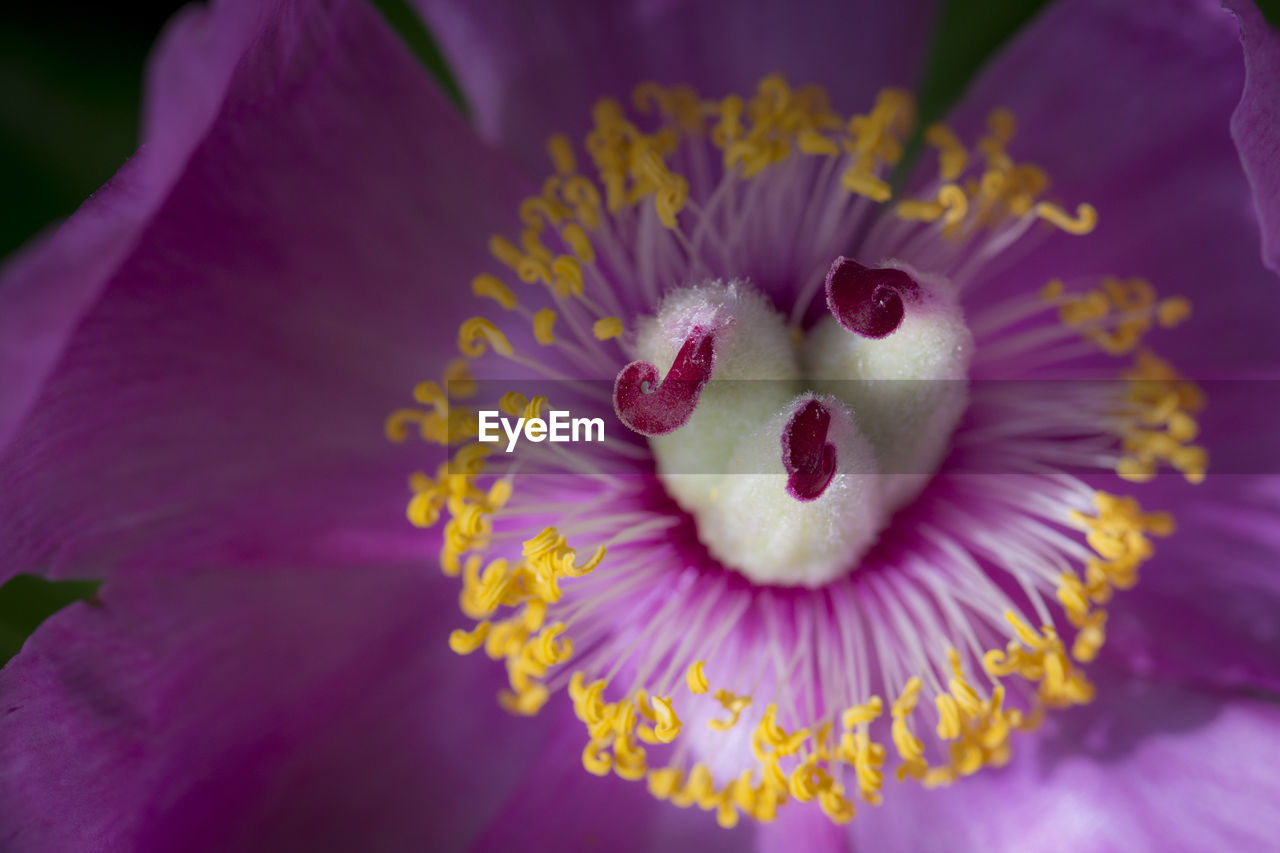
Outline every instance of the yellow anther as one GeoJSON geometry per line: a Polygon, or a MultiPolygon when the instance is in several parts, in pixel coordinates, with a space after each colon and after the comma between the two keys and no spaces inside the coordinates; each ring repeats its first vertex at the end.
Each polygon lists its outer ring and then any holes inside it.
{"type": "MultiPolygon", "coordinates": [[[[571,700],[574,704],[576,711],[580,708],[586,693],[585,672],[578,670],[573,672],[566,690],[571,700]]],[[[580,719],[584,718],[579,714],[580,719]]]]}
{"type": "Polygon", "coordinates": [[[533,259],[545,264],[551,262],[552,256],[550,252],[541,240],[541,234],[543,227],[543,217],[551,218],[557,214],[547,212],[549,206],[543,199],[535,197],[526,200],[522,208],[521,214],[523,219],[530,223],[521,233],[521,243],[526,254],[526,259],[533,259]]]}
{"type": "Polygon", "coordinates": [[[384,422],[384,433],[387,439],[393,442],[399,443],[407,440],[412,426],[417,426],[421,429],[425,426],[424,421],[429,417],[427,413],[414,409],[399,409],[391,413],[384,422]]]}
{"type": "Polygon", "coordinates": [[[505,505],[513,494],[513,486],[511,478],[504,478],[495,481],[490,488],[486,496],[489,505],[495,508],[499,508],[505,505]]]}
{"type": "Polygon", "coordinates": [[[849,191],[882,203],[888,201],[892,194],[889,184],[876,176],[855,166],[846,171],[841,178],[842,186],[849,191]]]}
{"type": "Polygon", "coordinates": [[[1144,459],[1132,457],[1124,457],[1117,462],[1115,471],[1120,478],[1130,482],[1139,483],[1148,482],[1156,477],[1157,467],[1154,459],[1144,459]]]}
{"type": "Polygon", "coordinates": [[[716,806],[718,801],[713,778],[709,768],[704,763],[696,763],[691,770],[685,787],[678,797],[673,796],[671,801],[679,805],[697,804],[700,808],[709,809],[716,806]]]}
{"type": "Polygon", "coordinates": [[[521,620],[524,630],[531,632],[537,631],[543,626],[546,616],[547,605],[545,601],[534,599],[525,602],[521,616],[521,620]]]}
{"type": "Polygon", "coordinates": [[[968,198],[964,191],[958,185],[948,183],[941,186],[938,195],[938,203],[945,208],[946,212],[943,216],[944,225],[953,226],[964,220],[968,210],[968,198]]]}
{"type": "Polygon", "coordinates": [[[679,790],[683,782],[683,774],[679,769],[672,767],[649,770],[647,778],[649,792],[657,799],[666,800],[679,790]]]}
{"type": "Polygon", "coordinates": [[[883,710],[883,702],[880,696],[872,696],[870,700],[862,705],[852,706],[844,712],[841,719],[843,726],[847,729],[852,729],[861,723],[868,723],[878,718],[883,710]]]}
{"type": "Polygon", "coordinates": [[[495,276],[485,274],[475,277],[472,282],[472,291],[478,297],[491,299],[495,301],[505,309],[513,309],[517,304],[517,300],[513,292],[495,276]]]}
{"type": "Polygon", "coordinates": [[[488,319],[481,317],[472,317],[461,324],[458,337],[459,347],[463,354],[474,358],[483,355],[486,351],[486,344],[500,355],[510,357],[515,353],[504,334],[488,319]]]}
{"type": "Polygon", "coordinates": [[[461,358],[454,358],[447,364],[444,375],[446,393],[451,397],[466,399],[474,396],[477,390],[475,381],[471,374],[468,360],[461,358]]]}
{"type": "Polygon", "coordinates": [[[1045,643],[1044,639],[1029,626],[1013,611],[1009,609],[1004,615],[1006,620],[1013,628],[1017,636],[1024,644],[1033,649],[1042,649],[1045,643]]]}
{"type": "Polygon", "coordinates": [[[623,702],[617,704],[612,723],[615,733],[620,736],[630,736],[636,728],[637,716],[636,706],[634,702],[623,702]]]}
{"type": "Polygon", "coordinates": [[[688,669],[686,676],[686,681],[691,692],[695,694],[702,695],[707,693],[710,687],[709,682],[705,674],[705,661],[695,661],[688,669]]]}
{"type": "Polygon", "coordinates": [[[570,175],[576,171],[576,160],[571,143],[568,137],[562,134],[554,134],[547,140],[547,151],[556,171],[562,175],[570,175]]]}
{"type": "Polygon", "coordinates": [[[536,557],[546,554],[563,545],[565,541],[555,527],[546,527],[536,535],[525,541],[522,546],[522,555],[528,557],[536,557]]]}
{"type": "Polygon", "coordinates": [[[443,411],[447,409],[448,403],[447,397],[435,381],[424,381],[415,386],[413,394],[415,401],[423,405],[431,406],[438,411],[443,411]]]}
{"type": "Polygon", "coordinates": [[[489,251],[499,261],[513,270],[518,269],[524,257],[522,252],[506,238],[499,235],[492,235],[489,241],[489,251]]]}
{"type": "Polygon", "coordinates": [[[559,255],[551,264],[551,274],[553,281],[553,287],[557,295],[564,297],[573,296],[581,296],[584,291],[584,286],[581,265],[577,258],[567,255],[559,255]]]}
{"type": "Polygon", "coordinates": [[[821,809],[833,822],[840,825],[847,824],[855,817],[855,806],[844,796],[842,787],[834,784],[818,793],[818,798],[821,809]]]}
{"type": "Polygon", "coordinates": [[[759,724],[759,730],[763,737],[770,743],[776,745],[785,741],[788,733],[776,723],[777,707],[776,703],[770,703],[766,708],[759,724]]]}
{"type": "Polygon", "coordinates": [[[530,647],[534,649],[535,660],[547,666],[557,665],[567,660],[572,656],[573,646],[571,638],[567,637],[560,638],[566,629],[565,623],[557,622],[542,630],[538,637],[530,643],[530,647]]]}
{"type": "Polygon", "coordinates": [[[592,740],[587,743],[582,752],[582,762],[585,769],[591,774],[602,777],[608,775],[612,764],[612,759],[607,751],[608,743],[592,740]]]}
{"type": "Polygon", "coordinates": [[[451,632],[449,638],[449,646],[451,650],[460,655],[470,654],[480,648],[488,637],[491,625],[488,621],[480,621],[471,632],[458,629],[451,632]]]}
{"type": "Polygon", "coordinates": [[[1180,297],[1173,297],[1164,300],[1158,304],[1156,315],[1158,323],[1165,328],[1170,328],[1178,325],[1189,317],[1191,312],[1191,304],[1187,299],[1180,297]]]}
{"type": "Polygon", "coordinates": [[[553,200],[545,197],[533,196],[523,200],[519,208],[519,216],[528,228],[522,233],[521,242],[529,256],[545,262],[548,258],[546,247],[541,244],[540,233],[546,222],[557,227],[567,214],[567,210],[553,200]]]}
{"type": "Polygon", "coordinates": [[[528,399],[521,393],[514,391],[510,391],[505,393],[499,400],[499,406],[500,410],[507,414],[515,416],[519,415],[528,406],[528,399]]]}
{"type": "Polygon", "coordinates": [[[993,110],[988,114],[987,123],[992,139],[1002,145],[1006,145],[1015,137],[1017,125],[1016,119],[1012,112],[1006,108],[998,108],[993,110]]]}
{"type": "Polygon", "coordinates": [[[891,711],[892,716],[896,718],[904,717],[909,714],[915,709],[923,684],[919,676],[912,676],[906,683],[899,697],[893,704],[891,711]]]}
{"type": "Polygon", "coordinates": [[[944,693],[937,696],[935,701],[940,718],[938,723],[937,730],[938,737],[944,740],[952,740],[958,737],[961,731],[961,724],[960,711],[954,698],[950,695],[944,693]]]}
{"type": "Polygon", "coordinates": [[[1090,608],[1090,604],[1084,584],[1077,575],[1067,572],[1059,576],[1059,585],[1057,589],[1057,597],[1064,608],[1070,614],[1087,614],[1090,608]]]}
{"type": "Polygon", "coordinates": [[[779,762],[779,756],[774,753],[768,753],[762,760],[761,771],[764,786],[783,793],[789,789],[789,781],[787,775],[781,768],[779,762]]]}
{"type": "Polygon", "coordinates": [[[584,229],[576,224],[568,224],[560,231],[561,238],[569,247],[579,261],[584,264],[593,264],[596,259],[594,247],[584,229]]]}
{"type": "Polygon", "coordinates": [[[535,313],[532,322],[535,339],[542,345],[551,345],[555,339],[552,328],[557,318],[557,314],[553,309],[544,308],[535,313]]]}
{"type": "Polygon", "coordinates": [[[536,395],[528,400],[528,402],[520,414],[526,420],[540,417],[544,408],[548,405],[548,399],[542,395],[536,395]]]}
{"type": "Polygon", "coordinates": [[[594,184],[585,177],[579,175],[570,178],[565,182],[561,190],[561,195],[565,202],[573,207],[575,216],[586,229],[594,229],[599,226],[602,203],[599,193],[594,184]]]}
{"type": "Polygon", "coordinates": [[[594,337],[601,341],[613,339],[619,336],[623,333],[624,329],[621,319],[615,316],[609,316],[596,321],[593,325],[592,329],[594,337]]]}
{"type": "Polygon", "coordinates": [[[725,689],[718,689],[715,694],[715,698],[731,715],[728,720],[713,719],[707,722],[710,728],[717,731],[726,731],[734,727],[737,723],[743,710],[750,705],[751,699],[746,696],[739,696],[725,689]]]}
{"type": "Polygon", "coordinates": [[[657,718],[657,724],[654,728],[655,735],[662,743],[669,743],[679,735],[682,727],[682,723],[675,711],[669,698],[656,696],[652,697],[653,709],[657,718]]]}
{"type": "Polygon", "coordinates": [[[945,211],[943,205],[935,201],[915,199],[905,199],[897,204],[895,211],[900,218],[911,221],[932,222],[942,217],[945,211]]]}
{"type": "Polygon", "coordinates": [[[1041,299],[1047,303],[1053,303],[1057,301],[1062,297],[1064,290],[1064,286],[1062,281],[1058,279],[1052,279],[1042,289],[1040,293],[1041,299]]]}
{"type": "Polygon", "coordinates": [[[506,710],[511,713],[524,716],[532,716],[537,714],[549,699],[549,692],[545,686],[540,684],[531,684],[528,689],[519,692],[503,691],[499,696],[499,703],[506,710]]]}
{"type": "Polygon", "coordinates": [[[1035,205],[1033,209],[1036,215],[1068,233],[1074,235],[1084,235],[1089,233],[1097,226],[1097,211],[1091,204],[1083,203],[1078,205],[1074,217],[1059,206],[1048,202],[1040,202],[1035,205]]]}
{"type": "Polygon", "coordinates": [[[796,143],[800,151],[808,155],[836,156],[841,152],[838,144],[828,137],[814,130],[804,129],[798,135],[796,143]]]}
{"type": "Polygon", "coordinates": [[[968,157],[966,149],[951,129],[943,124],[933,124],[925,131],[924,140],[939,151],[939,173],[944,181],[954,181],[963,173],[967,165],[968,157]]]}
{"type": "Polygon", "coordinates": [[[813,755],[798,764],[790,775],[788,782],[788,790],[797,801],[804,802],[810,801],[821,792],[830,788],[833,780],[827,770],[817,763],[813,755]]]}

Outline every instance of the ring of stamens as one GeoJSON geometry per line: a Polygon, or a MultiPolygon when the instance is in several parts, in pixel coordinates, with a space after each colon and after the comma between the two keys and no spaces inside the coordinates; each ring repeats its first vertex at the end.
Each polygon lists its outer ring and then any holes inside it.
{"type": "MultiPolygon", "coordinates": [[[[1127,480],[1143,481],[1168,464],[1196,483],[1208,462],[1195,441],[1203,394],[1139,344],[1152,325],[1174,326],[1187,316],[1185,299],[1157,300],[1149,284],[1106,279],[1093,291],[1052,281],[1041,293],[974,317],[975,373],[1013,352],[1065,361],[1087,351],[1138,356],[1121,374],[1126,392],[1043,411],[1011,395],[972,403],[990,408],[992,423],[957,435],[956,458],[981,461],[993,445],[1022,472],[944,507],[908,551],[885,546],[896,568],[780,598],[690,560],[678,536],[688,522],[670,509],[647,510],[652,480],[616,477],[587,458],[569,460],[542,446],[522,470],[575,470],[588,476],[571,503],[537,477],[516,482],[513,469],[476,442],[476,410],[464,403],[480,389],[470,370],[498,356],[537,376],[573,380],[568,367],[607,364],[629,374],[613,404],[622,423],[659,436],[685,424],[714,368],[714,333],[696,337],[670,370],[635,360],[635,314],[655,310],[667,282],[735,278],[772,225],[747,213],[785,200],[799,211],[794,246],[809,262],[787,319],[798,329],[847,238],[841,227],[868,223],[859,256],[869,260],[923,253],[962,289],[990,258],[1043,223],[1071,234],[1089,233],[1098,217],[1087,204],[1070,211],[1044,197],[1048,175],[1009,156],[1014,118],[998,110],[972,150],[944,125],[926,128],[923,140],[937,152],[937,178],[911,197],[894,200],[887,175],[902,155],[913,112],[907,94],[884,91],[870,112],[846,119],[831,111],[821,90],[769,77],[752,98],[704,99],[687,87],[638,86],[634,122],[616,101],[601,101],[585,145],[595,175],[579,171],[577,150],[562,136],[548,144],[556,172],[519,210],[524,229],[515,241],[495,236],[492,255],[521,286],[484,272],[471,285],[524,328],[473,317],[458,331],[463,360],[415,390],[413,406],[391,413],[387,437],[400,442],[413,433],[452,452],[434,471],[412,475],[408,518],[418,527],[443,523],[442,570],[461,581],[460,608],[474,623],[447,637],[452,650],[504,662],[509,684],[499,701],[514,714],[534,714],[563,687],[584,727],[583,767],[644,783],[657,798],[712,811],[725,827],[745,815],[767,822],[789,803],[814,803],[836,823],[853,819],[855,799],[877,806],[885,795],[885,772],[933,787],[1009,760],[1012,734],[1035,727],[1047,709],[1089,702],[1095,690],[1079,666],[1099,654],[1113,592],[1132,587],[1157,538],[1173,532],[1173,519],[1053,472],[1038,453],[1046,436],[1088,435],[1088,447],[1063,444],[1054,458],[1104,465],[1127,480]],[[609,621],[623,600],[635,620],[624,632],[609,621]],[[749,750],[717,747],[747,729],[749,750]],[[999,572],[1020,592],[1012,598],[990,575],[999,572]],[[1021,444],[1005,430],[1025,424],[1021,444]],[[881,204],[892,215],[866,219],[881,204]]],[[[781,440],[786,480],[803,499],[839,460],[829,455],[819,404],[805,404],[781,440]]],[[[870,307],[870,333],[887,327],[910,289],[891,280],[849,299],[840,279],[833,314],[860,317],[849,305],[870,307]]],[[[504,413],[538,413],[549,401],[510,390],[496,404],[504,413]]],[[[596,452],[643,460],[645,444],[617,439],[596,452]]]]}

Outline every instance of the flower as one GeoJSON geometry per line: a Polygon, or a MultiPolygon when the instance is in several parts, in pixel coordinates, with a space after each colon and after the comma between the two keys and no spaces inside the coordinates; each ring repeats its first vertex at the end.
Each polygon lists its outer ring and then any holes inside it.
{"type": "MultiPolygon", "coordinates": [[[[75,606],[49,620],[0,676],[0,791],[9,848],[68,848],[743,845],[991,846],[1262,847],[1273,835],[1274,766],[1253,759],[1275,736],[1275,478],[1205,472],[1193,432],[1202,431],[1217,471],[1257,471],[1273,445],[1254,401],[1192,386],[1144,355],[1134,385],[1107,384],[1051,412],[977,380],[1027,374],[1043,336],[1096,366],[1159,343],[1186,377],[1268,379],[1276,365],[1267,331],[1277,306],[1272,68],[1279,48],[1253,8],[1168,4],[1136,11],[1067,0],[1048,11],[980,77],[899,197],[883,198],[906,128],[909,83],[929,10],[882,5],[862,9],[568,4],[553,17],[510,6],[423,4],[475,107],[482,146],[365,4],[233,3],[183,13],[166,33],[152,65],[144,148],[71,222],[8,266],[0,295],[6,386],[0,397],[0,537],[8,570],[106,578],[99,606],[75,606]],[[605,382],[631,432],[586,452],[592,478],[504,477],[501,458],[480,471],[474,449],[438,473],[417,443],[380,441],[379,432],[467,433],[443,394],[528,383],[541,364],[605,382]],[[821,382],[875,376],[879,355],[906,341],[930,386],[964,391],[964,416],[940,398],[907,396],[923,428],[904,436],[876,393],[821,382]],[[981,450],[1039,465],[946,484],[947,467],[981,450]],[[746,466],[704,489],[717,444],[697,437],[743,421],[723,464],[746,466]],[[1044,472],[1044,446],[1105,461],[1080,477],[1044,472]],[[681,386],[656,412],[643,392],[682,357],[681,386]],[[709,193],[757,193],[728,228],[709,193]],[[634,110],[591,105],[656,77],[634,110]],[[453,655],[490,642],[507,667],[453,655]],[[410,514],[426,534],[403,521],[404,477],[416,470],[410,514]],[[776,380],[726,395],[733,373],[776,380]],[[550,134],[557,185],[538,183],[550,134]],[[796,361],[786,320],[816,352],[796,361]],[[572,173],[599,177],[595,191],[569,192],[572,173]],[[470,281],[499,318],[477,320],[470,281]],[[1031,420],[1037,442],[999,427],[1031,420]],[[460,323],[467,368],[450,362],[460,323]]],[[[504,409],[541,407],[508,395],[504,409]]]]}

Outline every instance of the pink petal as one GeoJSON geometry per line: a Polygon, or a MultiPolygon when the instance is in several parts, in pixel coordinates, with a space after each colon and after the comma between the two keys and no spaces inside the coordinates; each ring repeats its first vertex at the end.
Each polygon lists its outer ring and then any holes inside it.
{"type": "Polygon", "coordinates": [[[1226,0],[1223,5],[1230,9],[1239,19],[1247,73],[1244,92],[1231,120],[1231,130],[1252,189],[1255,208],[1262,227],[1262,246],[1264,259],[1270,269],[1280,274],[1280,34],[1268,26],[1255,5],[1247,0],[1226,0]]]}
{"type": "Polygon", "coordinates": [[[1134,589],[1118,594],[1110,611],[1103,657],[1141,675],[1169,679],[1185,684],[1280,692],[1280,570],[1280,477],[1225,473],[1209,476],[1204,484],[1193,488],[1173,483],[1143,502],[1173,512],[1180,528],[1172,538],[1157,545],[1157,556],[1143,569],[1141,582],[1134,589]]]}
{"type": "Polygon", "coordinates": [[[477,838],[524,776],[548,730],[547,720],[514,720],[496,706],[499,668],[458,658],[445,644],[457,607],[444,582],[415,567],[343,567],[332,570],[215,570],[175,577],[107,583],[99,606],[75,605],[48,621],[0,674],[0,812],[6,815],[0,843],[6,849],[104,850],[457,849],[477,838]]]}
{"type": "Polygon", "coordinates": [[[213,120],[226,93],[231,76],[256,28],[252,4],[223,2],[219,15],[191,6],[175,17],[162,35],[149,67],[142,150],[64,225],[41,238],[6,264],[0,284],[0,371],[6,378],[6,387],[0,397],[0,449],[5,446],[25,416],[80,318],[92,305],[182,171],[188,157],[213,120]]]}
{"type": "Polygon", "coordinates": [[[61,351],[20,431],[0,457],[0,552],[5,573],[40,571],[55,576],[102,576],[122,566],[180,569],[199,562],[264,560],[286,554],[318,561],[422,553],[421,538],[403,520],[407,475],[430,461],[421,447],[392,447],[383,436],[383,420],[422,379],[437,379],[454,344],[469,279],[487,263],[489,233],[511,229],[523,185],[496,156],[481,145],[375,11],[359,0],[326,4],[221,4],[206,18],[184,16],[171,31],[152,76],[162,81],[150,113],[154,149],[173,159],[195,116],[179,108],[175,77],[196,77],[206,40],[251,22],[219,109],[147,222],[119,221],[117,199],[142,178],[148,151],[52,241],[28,254],[0,291],[41,295],[20,309],[33,325],[56,317],[61,351]]]}
{"type": "Polygon", "coordinates": [[[1280,311],[1280,286],[1260,261],[1260,233],[1251,192],[1228,128],[1245,80],[1235,22],[1218,7],[1198,0],[1161,0],[1139,4],[1119,4],[1098,0],[1066,0],[1048,7],[981,75],[952,117],[959,130],[969,138],[980,134],[988,110],[1001,106],[1012,108],[1020,128],[1010,148],[1013,157],[1045,166],[1054,181],[1049,194],[1069,204],[1092,202],[1099,211],[1099,227],[1085,238],[1059,234],[1045,240],[1021,262],[988,271],[982,297],[994,301],[1041,286],[1051,279],[1107,274],[1147,277],[1163,295],[1189,296],[1195,309],[1190,320],[1173,332],[1152,336],[1148,341],[1194,374],[1229,374],[1244,368],[1280,367],[1280,339],[1272,332],[1280,311]]]}
{"type": "Polygon", "coordinates": [[[1280,781],[1280,764],[1264,758],[1280,747],[1280,706],[1269,700],[1201,693],[1161,683],[1124,679],[1100,684],[1100,695],[1091,706],[1051,716],[1050,728],[1016,742],[1014,762],[1003,770],[985,770],[946,789],[930,791],[912,783],[894,786],[881,809],[864,809],[851,826],[850,837],[857,849],[886,852],[940,849],[960,851],[1170,851],[1271,849],[1280,831],[1280,814],[1272,804],[1280,781]]]}

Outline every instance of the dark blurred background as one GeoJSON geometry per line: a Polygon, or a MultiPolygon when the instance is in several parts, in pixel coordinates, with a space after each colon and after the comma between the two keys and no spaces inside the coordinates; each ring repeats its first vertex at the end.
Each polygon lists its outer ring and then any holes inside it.
{"type": "MultiPolygon", "coordinates": [[[[167,19],[185,3],[175,0],[23,4],[0,13],[0,211],[0,259],[7,255],[48,224],[68,215],[122,164],[136,147],[142,77],[148,51],[167,19]]],[[[1043,0],[962,0],[945,3],[941,62],[922,107],[927,111],[948,101],[982,58],[1043,4],[1043,0]]],[[[373,0],[437,76],[444,68],[425,33],[401,0],[373,0]]]]}
{"type": "Polygon", "coordinates": [[[0,13],[0,170],[0,257],[5,256],[50,221],[67,216],[117,169],[136,146],[140,85],[147,51],[166,20],[184,4],[175,0],[133,3],[85,2],[22,4],[0,13]]]}

